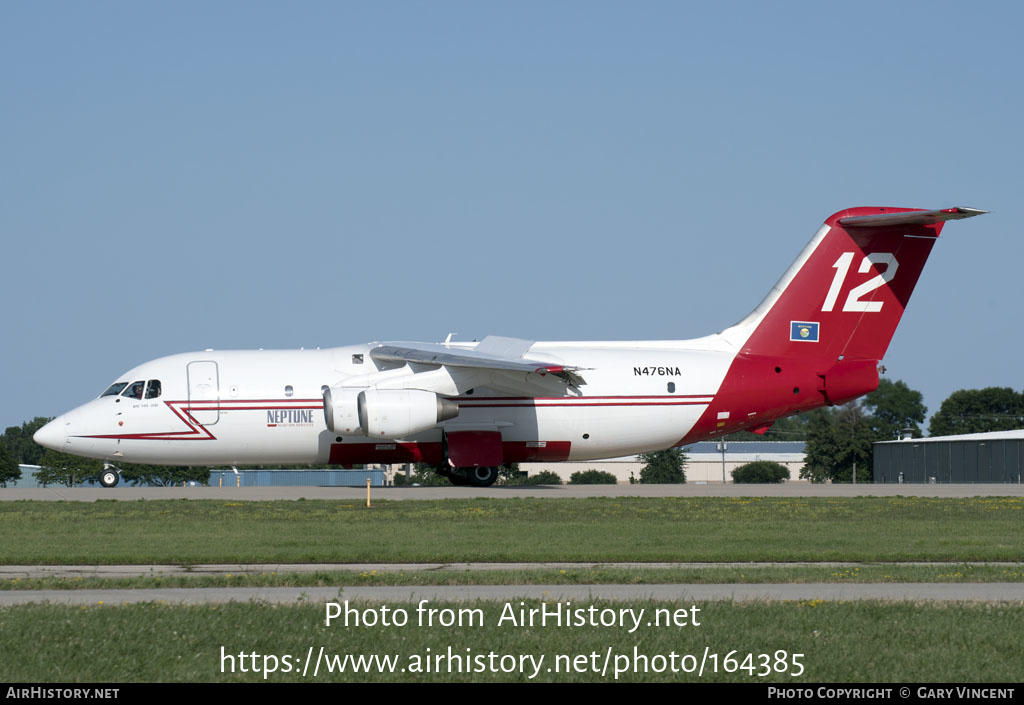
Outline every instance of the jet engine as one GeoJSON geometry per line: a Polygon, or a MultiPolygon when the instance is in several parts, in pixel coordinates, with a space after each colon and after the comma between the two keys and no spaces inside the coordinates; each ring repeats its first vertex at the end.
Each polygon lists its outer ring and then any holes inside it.
{"type": "Polygon", "coordinates": [[[359,398],[363,390],[348,388],[336,387],[325,389],[324,394],[324,411],[326,426],[332,432],[338,434],[364,434],[359,412],[359,398]]]}
{"type": "Polygon", "coordinates": [[[434,393],[421,390],[393,390],[334,388],[324,392],[324,409],[327,426],[334,433],[360,434],[375,438],[402,438],[431,428],[440,422],[456,417],[459,412],[458,404],[434,393]]]}

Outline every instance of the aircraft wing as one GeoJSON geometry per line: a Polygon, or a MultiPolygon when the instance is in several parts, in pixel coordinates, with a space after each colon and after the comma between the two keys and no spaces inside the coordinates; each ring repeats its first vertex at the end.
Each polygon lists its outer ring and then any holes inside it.
{"type": "Polygon", "coordinates": [[[557,376],[574,387],[586,383],[578,373],[582,368],[524,359],[523,355],[531,348],[533,341],[489,335],[472,349],[456,347],[443,344],[413,343],[406,342],[382,343],[369,351],[372,358],[385,362],[400,362],[439,367],[468,368],[483,370],[557,376]]]}

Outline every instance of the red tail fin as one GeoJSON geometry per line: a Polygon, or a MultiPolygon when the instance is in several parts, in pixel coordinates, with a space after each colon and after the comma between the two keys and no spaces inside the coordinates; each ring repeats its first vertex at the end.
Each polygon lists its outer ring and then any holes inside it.
{"type": "Polygon", "coordinates": [[[933,245],[946,220],[975,216],[981,212],[959,208],[937,211],[896,208],[855,208],[833,214],[765,301],[745,323],[752,329],[742,349],[746,353],[838,361],[849,358],[879,360],[884,356],[933,245]]]}
{"type": "Polygon", "coordinates": [[[765,299],[744,321],[722,332],[721,336],[739,350],[713,402],[685,441],[763,425],[774,419],[827,404],[840,404],[874,390],[878,383],[877,366],[887,349],[935,241],[947,220],[967,218],[984,212],[960,207],[934,211],[900,208],[854,208],[831,215],[765,299]]]}

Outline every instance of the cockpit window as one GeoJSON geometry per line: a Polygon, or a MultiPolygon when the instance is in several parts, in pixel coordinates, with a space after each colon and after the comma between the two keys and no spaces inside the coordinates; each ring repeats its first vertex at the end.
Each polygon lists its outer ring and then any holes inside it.
{"type": "Polygon", "coordinates": [[[105,391],[101,395],[101,397],[111,396],[115,396],[121,393],[122,390],[127,386],[128,382],[119,382],[113,384],[105,391]]]}
{"type": "Polygon", "coordinates": [[[148,399],[158,398],[161,394],[161,382],[158,380],[149,380],[146,389],[145,398],[148,399]]]}
{"type": "Polygon", "coordinates": [[[143,399],[143,390],[145,386],[145,381],[137,381],[132,383],[126,388],[122,394],[122,396],[138,399],[143,399]]]}

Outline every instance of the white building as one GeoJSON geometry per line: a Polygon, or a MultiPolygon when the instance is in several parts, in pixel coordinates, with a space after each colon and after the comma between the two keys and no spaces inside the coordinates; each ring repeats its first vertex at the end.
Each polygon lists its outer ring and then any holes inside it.
{"type": "MultiPolygon", "coordinates": [[[[688,483],[722,484],[724,470],[725,482],[731,483],[733,470],[747,463],[759,460],[777,462],[790,470],[790,481],[800,481],[799,474],[805,459],[804,442],[783,442],[759,441],[727,442],[724,454],[716,441],[708,441],[691,445],[684,449],[687,459],[684,469],[688,483]]],[[[620,483],[629,483],[631,474],[638,482],[643,464],[636,455],[608,460],[592,461],[575,461],[556,463],[521,463],[519,467],[530,475],[543,471],[554,472],[567,483],[573,473],[593,469],[613,474],[620,483]]]]}

